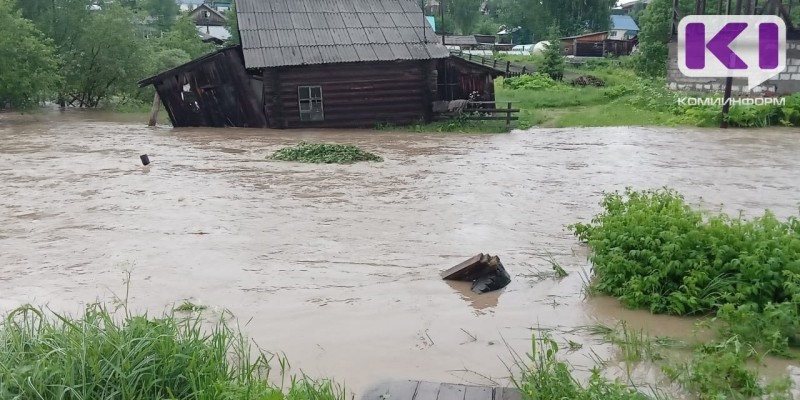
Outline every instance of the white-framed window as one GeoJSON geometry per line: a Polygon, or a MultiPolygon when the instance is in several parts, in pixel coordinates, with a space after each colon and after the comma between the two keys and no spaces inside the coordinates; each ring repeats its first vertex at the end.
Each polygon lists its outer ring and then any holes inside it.
{"type": "Polygon", "coordinates": [[[320,121],[324,120],[322,90],[321,86],[298,86],[298,97],[300,117],[301,121],[320,121]]]}
{"type": "Polygon", "coordinates": [[[617,35],[617,31],[611,31],[609,35],[609,37],[616,37],[617,35]]]}

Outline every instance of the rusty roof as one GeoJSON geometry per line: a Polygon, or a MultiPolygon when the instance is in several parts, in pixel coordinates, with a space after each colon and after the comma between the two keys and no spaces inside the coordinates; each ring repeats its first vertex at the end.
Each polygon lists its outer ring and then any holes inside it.
{"type": "Polygon", "coordinates": [[[315,64],[370,61],[419,60],[449,57],[449,52],[439,41],[415,0],[238,0],[236,9],[245,64],[246,68],[259,68],[315,64]]]}

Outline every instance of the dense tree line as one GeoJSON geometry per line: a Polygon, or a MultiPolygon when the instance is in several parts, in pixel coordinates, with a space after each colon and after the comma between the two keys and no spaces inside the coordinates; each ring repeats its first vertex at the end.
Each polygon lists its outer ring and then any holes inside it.
{"type": "Polygon", "coordinates": [[[193,22],[185,16],[180,16],[175,0],[127,0],[105,3],[99,0],[94,8],[88,0],[0,0],[0,107],[24,108],[45,101],[80,107],[95,107],[111,104],[138,104],[152,98],[152,89],[140,90],[135,82],[147,76],[183,63],[212,50],[214,46],[202,43],[193,22]]]}

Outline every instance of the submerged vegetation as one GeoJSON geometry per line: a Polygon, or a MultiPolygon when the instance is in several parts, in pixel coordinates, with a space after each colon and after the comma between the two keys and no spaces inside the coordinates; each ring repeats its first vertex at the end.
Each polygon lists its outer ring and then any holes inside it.
{"type": "MultiPolygon", "coordinates": [[[[344,400],[344,389],[327,380],[315,381],[304,376],[300,379],[291,377],[287,389],[267,383],[273,357],[261,351],[254,352],[246,338],[221,319],[208,330],[204,328],[200,317],[180,318],[171,314],[156,318],[126,314],[123,318],[116,318],[103,306],[96,304],[88,307],[83,315],[77,318],[56,314],[52,317],[31,306],[22,307],[10,313],[0,327],[0,398],[55,399],[205,399],[214,400],[291,399],[344,400]]],[[[280,359],[281,379],[287,374],[285,360],[280,359]]]]}
{"type": "Polygon", "coordinates": [[[364,161],[375,161],[379,162],[383,161],[382,157],[360,149],[352,145],[311,143],[301,142],[295,146],[287,147],[279,150],[267,158],[272,160],[289,161],[309,163],[326,163],[349,164],[364,161]]]}
{"type": "Polygon", "coordinates": [[[755,218],[733,217],[694,210],[675,190],[665,189],[606,193],[601,203],[604,210],[588,223],[579,223],[569,226],[575,235],[590,246],[595,278],[591,285],[593,291],[615,297],[631,308],[648,308],[653,314],[694,315],[709,317],[704,323],[714,329],[718,339],[695,345],[690,360],[662,365],[666,375],[702,398],[747,398],[786,389],[785,385],[768,387],[759,379],[756,371],[746,365],[750,361],[759,361],[769,355],[795,359],[800,331],[800,220],[792,216],[783,222],[768,211],[755,218]]]}

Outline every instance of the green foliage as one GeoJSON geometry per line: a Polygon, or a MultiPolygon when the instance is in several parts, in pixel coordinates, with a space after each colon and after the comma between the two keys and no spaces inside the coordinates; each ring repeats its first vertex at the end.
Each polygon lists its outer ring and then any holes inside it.
{"type": "Polygon", "coordinates": [[[503,87],[513,89],[538,90],[551,88],[557,85],[558,83],[552,79],[548,74],[538,72],[533,74],[524,75],[517,77],[505,79],[502,82],[503,87]]]}
{"type": "Polygon", "coordinates": [[[565,67],[565,59],[562,52],[560,37],[561,36],[559,27],[556,24],[550,27],[548,34],[548,39],[549,43],[543,52],[543,62],[541,66],[541,72],[547,74],[551,77],[554,78],[563,74],[565,67]]]}
{"type": "Polygon", "coordinates": [[[156,18],[156,26],[162,31],[167,31],[171,28],[175,21],[175,20],[179,13],[179,7],[177,2],[173,0],[144,0],[142,7],[147,11],[149,15],[156,18]]]}
{"type": "Polygon", "coordinates": [[[481,16],[480,11],[481,0],[449,0],[442,3],[446,9],[446,13],[455,24],[455,26],[462,35],[467,35],[474,34],[474,28],[476,27],[481,16]]]}
{"type": "Polygon", "coordinates": [[[28,108],[39,102],[47,99],[55,92],[59,79],[56,59],[52,41],[46,38],[30,21],[23,18],[20,12],[13,10],[10,0],[0,0],[0,109],[7,104],[15,108],[28,108]]]}
{"type": "MultiPolygon", "coordinates": [[[[89,305],[80,319],[58,314],[50,318],[42,311],[29,306],[22,307],[12,312],[0,327],[0,398],[35,399],[179,399],[280,400],[287,399],[344,400],[344,391],[328,382],[292,378],[288,393],[266,382],[273,357],[260,351],[254,352],[246,338],[238,331],[233,329],[221,318],[207,331],[200,316],[181,318],[171,315],[155,318],[125,314],[124,318],[115,318],[103,305],[89,305]]],[[[286,364],[285,360],[279,360],[282,367],[286,364]]]]}
{"type": "MultiPolygon", "coordinates": [[[[672,0],[652,0],[647,5],[639,20],[640,31],[638,35],[639,39],[639,53],[635,55],[637,73],[645,77],[662,77],[666,75],[668,55],[668,49],[667,45],[670,35],[672,8],[672,0]]],[[[679,11],[684,15],[693,14],[694,0],[679,0],[679,11]]]]}
{"type": "Polygon", "coordinates": [[[188,16],[182,16],[175,21],[172,28],[159,43],[160,47],[166,49],[179,49],[184,51],[193,59],[197,58],[214,50],[214,45],[203,43],[199,37],[198,32],[194,23],[188,16]]]}
{"type": "Polygon", "coordinates": [[[772,352],[787,354],[789,345],[797,343],[800,296],[800,220],[793,217],[781,222],[770,212],[751,220],[730,217],[724,214],[712,215],[691,209],[679,194],[669,189],[636,192],[626,188],[624,193],[615,192],[606,194],[601,204],[605,210],[588,224],[580,223],[570,226],[576,236],[590,245],[597,280],[595,286],[599,292],[617,297],[629,307],[648,307],[652,312],[682,315],[715,313],[734,332],[745,335],[745,339],[763,344],[772,352]],[[748,324],[746,331],[738,325],[746,319],[757,323],[748,324]]]}
{"type": "Polygon", "coordinates": [[[538,339],[533,335],[531,352],[527,354],[527,360],[517,359],[516,363],[522,371],[520,378],[512,378],[514,385],[522,392],[524,399],[535,400],[570,399],[585,400],[611,399],[616,400],[647,400],[649,397],[619,382],[611,382],[602,377],[599,369],[594,368],[590,379],[586,387],[582,386],[578,380],[572,376],[572,367],[567,363],[556,359],[560,350],[558,344],[546,333],[542,338],[538,339]]]}
{"type": "Polygon", "coordinates": [[[62,70],[65,80],[65,85],[62,90],[68,101],[82,107],[96,107],[105,99],[114,94],[134,95],[136,88],[135,83],[145,71],[145,66],[141,61],[147,59],[144,49],[136,35],[133,24],[134,16],[133,12],[125,7],[111,4],[104,7],[102,11],[91,13],[80,27],[75,27],[76,38],[69,48],[61,50],[62,70]]]}
{"type": "Polygon", "coordinates": [[[235,0],[232,0],[231,7],[230,11],[226,14],[228,19],[227,22],[227,29],[231,36],[227,40],[227,45],[236,45],[240,44],[240,37],[238,23],[238,17],[236,11],[236,5],[235,0]]]}
{"type": "Polygon", "coordinates": [[[292,161],[310,163],[327,163],[348,164],[363,161],[383,161],[382,158],[372,153],[364,151],[353,145],[331,144],[320,144],[301,142],[298,145],[281,149],[272,154],[268,159],[284,161],[292,161]]]}
{"type": "Polygon", "coordinates": [[[665,366],[663,369],[667,376],[695,394],[701,399],[747,399],[766,394],[768,390],[760,384],[757,372],[753,369],[747,367],[746,363],[751,357],[758,355],[752,347],[740,341],[738,337],[734,336],[726,340],[707,343],[701,345],[696,348],[692,358],[688,361],[675,366],[665,366]]]}
{"type": "Polygon", "coordinates": [[[576,34],[608,30],[610,23],[610,11],[617,1],[613,0],[546,0],[542,1],[524,0],[497,0],[497,19],[508,26],[520,26],[533,32],[534,41],[540,41],[547,36],[549,27],[554,24],[560,26],[563,34],[567,36],[576,34]]]}

